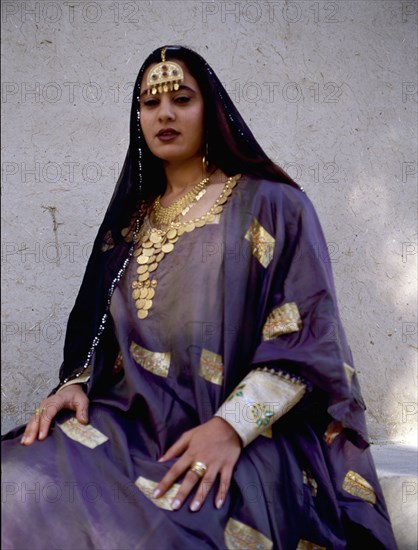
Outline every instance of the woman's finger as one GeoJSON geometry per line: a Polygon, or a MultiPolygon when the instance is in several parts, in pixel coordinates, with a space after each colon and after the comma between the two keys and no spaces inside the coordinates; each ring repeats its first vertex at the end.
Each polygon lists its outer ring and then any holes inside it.
{"type": "Polygon", "coordinates": [[[89,400],[87,396],[79,396],[76,400],[71,403],[72,410],[75,410],[76,418],[80,423],[84,424],[88,424],[88,412],[89,400]]]}
{"type": "Polygon", "coordinates": [[[184,452],[188,446],[189,440],[187,433],[185,433],[159,458],[158,462],[161,462],[169,460],[178,456],[184,452]]]}
{"type": "MultiPolygon", "coordinates": [[[[208,469],[208,470],[201,480],[198,488],[196,492],[193,500],[190,506],[190,510],[194,511],[198,511],[201,507],[206,499],[208,494],[215,483],[218,472],[217,468],[212,467],[208,469]]],[[[196,478],[198,474],[194,474],[196,478]]]]}
{"type": "Polygon", "coordinates": [[[63,407],[61,400],[55,399],[52,401],[46,402],[44,406],[41,407],[40,415],[39,432],[38,439],[42,440],[47,437],[50,426],[53,419],[56,415],[63,407]]]}
{"type": "Polygon", "coordinates": [[[35,413],[29,420],[26,426],[25,430],[21,439],[21,443],[25,445],[31,444],[37,438],[39,431],[40,418],[41,414],[41,410],[40,408],[35,411],[35,413]]]}
{"type": "Polygon", "coordinates": [[[153,493],[153,497],[157,498],[163,495],[172,485],[187,469],[190,465],[190,458],[186,458],[183,454],[168,471],[159,483],[153,493]]]}
{"type": "Polygon", "coordinates": [[[220,509],[225,501],[231,482],[233,469],[229,466],[225,466],[221,471],[220,476],[219,488],[217,494],[215,498],[215,505],[217,509],[220,509]]]}
{"type": "Polygon", "coordinates": [[[37,439],[42,440],[46,438],[53,420],[59,411],[65,408],[76,411],[76,419],[85,424],[88,423],[88,409],[89,399],[82,389],[76,385],[71,386],[73,387],[66,388],[52,396],[41,402],[40,407],[36,409],[35,413],[30,419],[21,438],[21,443],[25,445],[30,445],[37,439]]]}
{"type": "MultiPolygon", "coordinates": [[[[189,495],[192,490],[199,481],[200,479],[196,473],[191,470],[189,470],[184,479],[179,490],[178,491],[171,504],[172,508],[176,510],[180,508],[189,495]]],[[[201,506],[201,502],[195,498],[194,502],[196,507],[191,508],[194,512],[201,506]]]]}

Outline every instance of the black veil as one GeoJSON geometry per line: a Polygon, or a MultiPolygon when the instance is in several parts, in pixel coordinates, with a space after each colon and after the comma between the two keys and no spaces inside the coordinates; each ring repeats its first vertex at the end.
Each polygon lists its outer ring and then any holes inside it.
{"type": "MultiPolygon", "coordinates": [[[[60,383],[52,393],[65,383],[82,375],[91,362],[98,346],[104,349],[108,364],[112,364],[118,350],[108,317],[111,297],[123,274],[134,251],[134,234],[141,226],[143,207],[165,190],[165,178],[162,162],[151,153],[142,135],[140,123],[140,85],[145,71],[150,64],[161,62],[161,47],[148,56],[138,73],[133,92],[130,120],[130,142],[123,166],[101,226],[98,231],[79,292],[68,320],[64,348],[64,360],[60,369],[60,383]],[[120,232],[131,222],[130,243],[120,232]]],[[[208,160],[210,164],[219,168],[228,176],[240,173],[280,182],[302,189],[287,173],[269,159],[242,118],[222,84],[206,61],[198,54],[184,46],[166,46],[166,60],[175,59],[183,61],[200,86],[205,104],[205,136],[208,147],[208,160]]],[[[95,376],[102,377],[107,366],[103,360],[95,365],[95,376]]]]}

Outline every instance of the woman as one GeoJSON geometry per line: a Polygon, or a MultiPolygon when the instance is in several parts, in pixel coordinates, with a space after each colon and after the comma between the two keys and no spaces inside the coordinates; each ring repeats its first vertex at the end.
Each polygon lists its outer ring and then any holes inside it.
{"type": "Polygon", "coordinates": [[[27,424],[4,436],[6,497],[3,548],[197,549],[204,548],[302,549],[307,548],[396,548],[386,508],[368,447],[363,404],[349,349],[339,320],[330,264],[326,260],[326,245],[313,206],[295,182],[266,157],[211,69],[198,54],[177,45],[155,50],[144,63],[136,81],[132,103],[130,144],[123,170],[95,242],[78,298],[69,318],[59,384],[27,424]]]}

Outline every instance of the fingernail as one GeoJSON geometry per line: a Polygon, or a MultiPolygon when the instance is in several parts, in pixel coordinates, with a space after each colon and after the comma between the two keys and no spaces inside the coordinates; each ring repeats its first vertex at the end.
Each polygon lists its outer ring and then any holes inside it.
{"type": "Polygon", "coordinates": [[[25,436],[24,435],[21,439],[21,443],[24,444],[27,442],[28,438],[25,436]]]}
{"type": "Polygon", "coordinates": [[[200,506],[200,502],[199,501],[195,501],[191,504],[190,508],[192,511],[196,511],[198,510],[200,506]]]}
{"type": "Polygon", "coordinates": [[[223,503],[223,499],[221,498],[219,498],[216,503],[216,508],[219,509],[220,509],[223,503]]]}
{"type": "Polygon", "coordinates": [[[157,462],[163,462],[164,460],[164,458],[162,457],[160,458],[159,458],[157,462]]]}
{"type": "Polygon", "coordinates": [[[158,488],[154,490],[152,494],[153,497],[156,498],[161,494],[160,488],[159,490],[158,488]]]}
{"type": "Polygon", "coordinates": [[[175,509],[179,509],[181,504],[181,501],[179,499],[175,499],[172,503],[172,508],[175,509]]]}

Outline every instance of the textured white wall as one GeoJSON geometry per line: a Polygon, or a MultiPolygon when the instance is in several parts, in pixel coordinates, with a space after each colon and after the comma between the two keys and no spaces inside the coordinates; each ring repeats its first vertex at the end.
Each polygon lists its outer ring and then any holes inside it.
{"type": "Polygon", "coordinates": [[[3,297],[3,429],[26,421],[38,401],[57,383],[57,370],[61,362],[66,320],[78,290],[91,245],[127,150],[131,88],[145,55],[165,43],[182,43],[199,51],[215,69],[266,152],[301,183],[316,206],[330,247],[341,311],[368,406],[369,427],[373,441],[413,441],[417,417],[416,350],[417,346],[416,301],[416,121],[416,3],[399,0],[235,2],[159,1],[99,1],[2,1],[3,81],[2,87],[3,297]]]}

